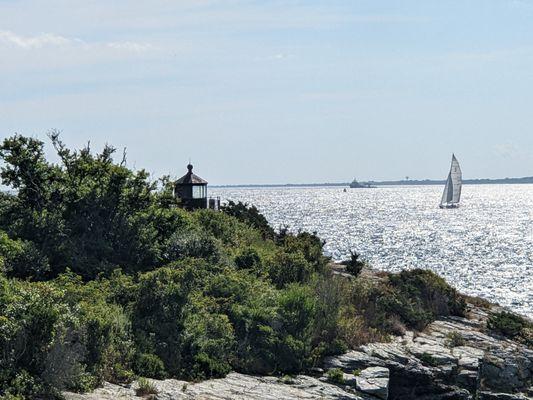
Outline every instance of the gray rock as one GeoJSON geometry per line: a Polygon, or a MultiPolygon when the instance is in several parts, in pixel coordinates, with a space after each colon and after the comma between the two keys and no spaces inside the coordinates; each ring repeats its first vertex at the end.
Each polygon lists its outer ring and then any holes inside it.
{"type": "Polygon", "coordinates": [[[471,392],[474,393],[477,387],[478,377],[478,372],[470,370],[461,370],[457,375],[457,383],[459,387],[465,388],[471,392]]]}
{"type": "MultiPolygon", "coordinates": [[[[363,397],[326,382],[322,382],[317,379],[305,376],[296,376],[293,384],[284,384],[274,377],[262,377],[252,376],[235,373],[230,373],[225,378],[210,380],[198,383],[189,383],[173,379],[163,381],[151,380],[158,392],[154,398],[158,400],[191,400],[195,399],[210,400],[276,400],[280,399],[293,400],[313,400],[317,399],[332,400],[336,399],[349,400],[363,400],[363,397]]],[[[65,400],[138,400],[135,391],[135,383],[129,387],[124,387],[107,383],[102,387],[89,394],[64,393],[65,400]]]]}
{"type": "Polygon", "coordinates": [[[385,364],[383,361],[376,357],[366,354],[365,352],[353,350],[341,355],[333,357],[327,357],[324,361],[324,369],[339,368],[345,371],[353,371],[359,369],[365,368],[371,366],[384,366],[385,364]]]}
{"type": "Polygon", "coordinates": [[[356,376],[353,374],[344,373],[343,375],[344,383],[349,386],[352,387],[356,387],[357,382],[356,380],[356,376]]]}
{"type": "Polygon", "coordinates": [[[387,368],[379,367],[370,367],[362,370],[356,378],[356,386],[359,391],[372,395],[381,399],[387,400],[388,396],[389,376],[389,371],[387,368]]]}
{"type": "Polygon", "coordinates": [[[524,394],[519,394],[497,393],[484,391],[480,391],[479,393],[478,391],[478,400],[531,400],[531,397],[527,396],[524,394]]]}

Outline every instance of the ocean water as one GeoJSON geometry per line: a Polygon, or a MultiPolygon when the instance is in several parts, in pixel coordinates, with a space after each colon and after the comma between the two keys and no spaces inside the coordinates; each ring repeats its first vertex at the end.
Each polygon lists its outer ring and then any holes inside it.
{"type": "Polygon", "coordinates": [[[441,210],[438,206],[442,191],[441,186],[415,186],[381,187],[373,189],[349,189],[345,192],[339,187],[285,188],[212,188],[209,196],[220,196],[222,200],[241,201],[256,205],[274,227],[286,226],[292,231],[304,230],[316,233],[326,241],[325,250],[334,260],[347,259],[350,249],[356,251],[375,268],[388,271],[416,268],[425,268],[435,271],[463,293],[482,297],[508,307],[533,318],[533,185],[464,185],[460,208],[441,210]]]}

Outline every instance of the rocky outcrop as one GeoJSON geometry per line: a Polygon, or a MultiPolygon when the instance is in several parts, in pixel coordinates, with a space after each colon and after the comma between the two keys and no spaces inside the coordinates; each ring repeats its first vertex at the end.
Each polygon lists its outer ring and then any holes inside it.
{"type": "Polygon", "coordinates": [[[388,400],[389,375],[389,371],[387,368],[379,367],[368,367],[356,374],[356,388],[360,391],[372,395],[381,399],[388,400]]]}
{"type": "Polygon", "coordinates": [[[389,399],[500,399],[523,399],[533,395],[533,351],[515,342],[502,338],[492,337],[483,332],[485,314],[477,308],[472,314],[472,319],[452,317],[435,321],[421,333],[407,332],[404,336],[395,338],[389,343],[372,343],[337,357],[326,359],[325,368],[339,368],[346,372],[369,367],[381,367],[390,370],[389,389],[389,399]]]}
{"type": "MultiPolygon", "coordinates": [[[[482,309],[472,308],[469,319],[453,317],[438,320],[432,323],[421,333],[408,332],[386,343],[371,343],[342,355],[326,359],[323,368],[309,372],[315,376],[302,375],[292,378],[261,377],[232,373],[222,379],[216,379],[194,384],[176,380],[152,381],[159,392],[152,398],[164,400],[177,399],[202,399],[206,400],[239,399],[265,400],[276,399],[320,399],[445,400],[463,399],[496,400],[521,400],[533,397],[533,351],[511,340],[490,336],[484,332],[486,314],[482,309]],[[342,384],[328,382],[327,369],[338,368],[344,372],[342,384]]],[[[107,384],[93,393],[84,395],[65,393],[66,400],[125,399],[135,399],[135,383],[128,387],[107,384]]]]}
{"type": "MultiPolygon", "coordinates": [[[[336,399],[345,400],[368,400],[368,397],[359,396],[342,387],[325,382],[309,376],[299,376],[286,381],[273,377],[255,377],[236,373],[232,373],[222,379],[215,379],[193,384],[176,380],[167,380],[161,381],[151,380],[158,392],[152,398],[160,400],[190,400],[194,399],[211,400],[282,400],[312,400],[317,399],[332,400],[336,399]]],[[[90,394],[84,394],[64,393],[66,400],[110,400],[114,399],[129,400],[139,399],[135,391],[136,387],[135,383],[129,387],[124,387],[107,383],[101,388],[90,394]]]]}

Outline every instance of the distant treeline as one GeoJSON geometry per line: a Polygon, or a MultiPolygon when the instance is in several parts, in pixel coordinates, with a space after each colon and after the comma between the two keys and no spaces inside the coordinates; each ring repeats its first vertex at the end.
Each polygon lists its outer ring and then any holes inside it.
{"type": "MultiPolygon", "coordinates": [[[[341,182],[339,183],[299,183],[277,184],[252,184],[230,185],[213,185],[210,187],[223,188],[235,188],[244,187],[251,188],[255,187],[259,188],[264,187],[345,187],[351,184],[348,182],[341,182]]],[[[463,180],[463,184],[533,184],[533,176],[529,177],[493,179],[469,179],[463,180]]],[[[424,180],[407,180],[385,181],[373,181],[359,182],[362,184],[368,184],[378,186],[407,185],[441,185],[445,184],[445,180],[432,180],[426,179],[424,180]]]]}
{"type": "MultiPolygon", "coordinates": [[[[471,184],[475,185],[484,184],[533,184],[533,177],[523,177],[521,178],[514,178],[492,179],[467,179],[463,180],[463,184],[471,184]]],[[[391,185],[441,185],[445,184],[445,180],[427,180],[411,180],[389,181],[370,181],[367,183],[374,185],[380,185],[384,186],[391,185]]]]}

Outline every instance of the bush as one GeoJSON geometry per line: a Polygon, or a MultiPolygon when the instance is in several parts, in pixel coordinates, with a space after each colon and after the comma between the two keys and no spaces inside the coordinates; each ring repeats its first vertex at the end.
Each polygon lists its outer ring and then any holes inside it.
{"type": "Polygon", "coordinates": [[[343,384],[345,383],[344,374],[342,370],[338,368],[332,368],[334,369],[329,369],[327,372],[327,377],[330,382],[338,384],[343,384]]]}
{"type": "Polygon", "coordinates": [[[145,396],[158,393],[158,391],[154,384],[149,380],[143,377],[140,377],[137,382],[138,386],[136,390],[136,395],[139,396],[145,396]]]}
{"type": "Polygon", "coordinates": [[[280,328],[278,356],[278,369],[284,372],[297,372],[303,369],[307,362],[307,358],[311,352],[315,317],[316,315],[316,300],[310,286],[291,285],[281,292],[278,300],[280,328]]]}
{"type": "Polygon", "coordinates": [[[0,264],[0,270],[3,270],[7,276],[19,278],[29,277],[29,278],[41,280],[48,274],[50,269],[48,260],[37,248],[33,242],[20,240],[11,240],[5,232],[0,231],[0,264]]]}
{"type": "Polygon", "coordinates": [[[383,297],[382,304],[388,312],[400,316],[405,323],[412,328],[421,329],[431,322],[438,316],[445,316],[452,315],[465,316],[466,304],[464,299],[457,291],[447,284],[445,280],[434,273],[427,270],[416,269],[409,271],[403,271],[398,274],[391,274],[389,278],[392,291],[389,296],[383,297]]]}
{"type": "Polygon", "coordinates": [[[274,285],[278,288],[282,288],[291,283],[304,283],[308,282],[313,272],[313,268],[301,253],[295,253],[283,251],[279,252],[267,262],[267,267],[268,275],[274,285]]]}
{"type": "Polygon", "coordinates": [[[219,378],[224,376],[231,371],[231,360],[233,356],[233,350],[235,343],[235,338],[233,328],[226,315],[209,313],[201,305],[196,312],[192,312],[187,318],[184,323],[182,354],[184,359],[186,372],[185,376],[197,380],[215,377],[219,378]]]}
{"type": "Polygon", "coordinates": [[[246,203],[229,201],[227,204],[222,206],[221,210],[225,213],[236,218],[240,221],[260,231],[262,235],[263,239],[274,239],[275,235],[274,231],[268,223],[265,217],[261,214],[255,206],[250,206],[246,203]]]}
{"type": "Polygon", "coordinates": [[[344,263],[342,264],[346,266],[346,271],[352,275],[357,277],[362,270],[365,265],[365,263],[359,259],[360,255],[356,252],[352,251],[350,251],[350,256],[351,254],[350,260],[343,262],[344,263]]]}
{"type": "MultiPolygon", "coordinates": [[[[166,192],[157,193],[157,182],[151,182],[145,170],[133,171],[125,167],[124,162],[115,163],[113,159],[114,148],[107,146],[98,154],[93,154],[88,146],[78,151],[72,151],[64,146],[56,132],[49,136],[59,158],[59,164],[48,162],[44,156],[44,143],[38,140],[17,135],[5,139],[0,146],[0,158],[4,164],[1,174],[3,184],[17,189],[16,200],[6,202],[0,217],[1,227],[13,238],[32,242],[37,255],[41,255],[47,259],[50,267],[43,278],[52,278],[65,271],[67,267],[87,279],[93,279],[100,273],[108,274],[119,266],[130,273],[160,265],[161,252],[170,235],[183,225],[184,212],[160,200],[168,197],[166,192]]],[[[32,269],[29,265],[24,277],[32,277],[32,269]]]]}
{"type": "Polygon", "coordinates": [[[157,356],[153,354],[142,353],[142,354],[137,355],[134,366],[135,373],[141,376],[156,379],[162,379],[166,378],[165,366],[162,360],[157,356]]]}
{"type": "Polygon", "coordinates": [[[505,311],[495,313],[491,313],[487,322],[487,328],[491,331],[514,339],[522,336],[525,338],[529,330],[533,328],[532,324],[524,318],[516,314],[505,311]]]}
{"type": "Polygon", "coordinates": [[[299,232],[297,235],[283,234],[283,240],[280,242],[285,252],[292,254],[301,254],[310,265],[313,272],[323,273],[327,264],[330,259],[323,255],[323,247],[325,243],[315,234],[304,232],[299,232]]]}
{"type": "Polygon", "coordinates": [[[177,232],[170,237],[168,246],[164,254],[164,257],[167,262],[170,262],[186,258],[200,258],[211,262],[216,263],[220,260],[220,251],[215,239],[211,236],[205,233],[200,233],[189,230],[177,232]]]}
{"type": "Polygon", "coordinates": [[[420,361],[423,363],[423,364],[431,366],[437,366],[438,364],[437,359],[436,361],[435,357],[428,353],[424,353],[419,356],[420,361]]]}
{"type": "Polygon", "coordinates": [[[236,267],[239,269],[253,269],[260,270],[262,266],[261,259],[259,255],[255,249],[250,247],[247,247],[242,250],[239,253],[234,259],[236,267]]]}

